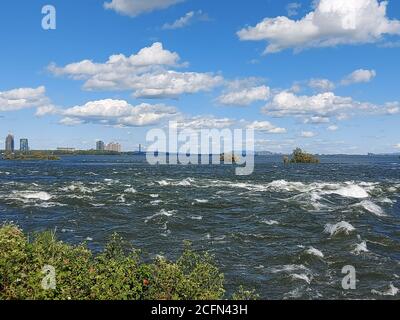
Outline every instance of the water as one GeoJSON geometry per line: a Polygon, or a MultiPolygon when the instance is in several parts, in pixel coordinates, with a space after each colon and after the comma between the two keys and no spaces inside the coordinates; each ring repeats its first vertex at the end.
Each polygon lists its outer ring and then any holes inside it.
{"type": "Polygon", "coordinates": [[[79,243],[86,240],[93,251],[101,250],[108,237],[114,232],[118,232],[144,252],[144,256],[150,258],[160,254],[174,259],[181,253],[183,241],[190,240],[196,250],[207,250],[214,254],[217,262],[226,277],[226,286],[230,292],[241,284],[256,289],[263,299],[355,299],[399,298],[396,288],[400,288],[400,161],[398,157],[334,156],[322,158],[322,164],[283,166],[281,157],[257,157],[255,173],[249,177],[236,177],[232,166],[149,166],[143,157],[88,156],[84,157],[67,157],[55,162],[14,162],[0,161],[0,220],[16,222],[27,232],[57,229],[58,238],[71,243],[79,243]],[[342,268],[348,265],[355,266],[357,273],[357,289],[349,291],[342,290],[342,268]]]}

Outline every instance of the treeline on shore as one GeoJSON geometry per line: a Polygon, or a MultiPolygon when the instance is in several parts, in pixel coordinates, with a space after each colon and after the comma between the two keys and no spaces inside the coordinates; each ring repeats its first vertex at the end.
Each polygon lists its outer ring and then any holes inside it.
{"type": "Polygon", "coordinates": [[[103,252],[95,255],[87,248],[86,244],[74,246],[58,241],[52,232],[39,233],[32,236],[26,236],[16,225],[6,224],[0,227],[0,300],[54,300],[211,300],[219,300],[227,298],[238,300],[251,300],[259,298],[254,291],[249,291],[240,286],[235,294],[227,297],[224,285],[224,276],[216,265],[213,256],[207,253],[198,253],[194,251],[189,243],[185,243],[182,255],[175,261],[170,261],[162,257],[156,258],[153,262],[147,263],[142,260],[140,251],[133,249],[131,245],[114,233],[103,252]],[[47,273],[50,270],[54,270],[54,280],[48,278],[52,275],[47,273]]]}

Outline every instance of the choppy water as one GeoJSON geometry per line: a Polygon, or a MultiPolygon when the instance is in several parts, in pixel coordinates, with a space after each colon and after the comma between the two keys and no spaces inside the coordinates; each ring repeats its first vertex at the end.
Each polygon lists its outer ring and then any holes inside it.
{"type": "Polygon", "coordinates": [[[247,177],[236,177],[231,166],[148,166],[143,157],[68,157],[58,162],[12,162],[0,161],[0,221],[15,221],[28,232],[46,230],[57,228],[59,238],[74,244],[87,240],[91,249],[100,250],[112,232],[118,232],[151,257],[159,253],[174,259],[179,254],[184,240],[191,240],[195,248],[213,252],[226,277],[226,285],[231,290],[241,284],[256,289],[264,299],[307,298],[365,298],[369,299],[392,298],[398,299],[400,284],[400,160],[396,157],[325,157],[320,165],[283,166],[280,157],[258,157],[254,175],[247,177]],[[342,268],[349,264],[356,268],[358,281],[356,291],[342,290],[342,268]]]}

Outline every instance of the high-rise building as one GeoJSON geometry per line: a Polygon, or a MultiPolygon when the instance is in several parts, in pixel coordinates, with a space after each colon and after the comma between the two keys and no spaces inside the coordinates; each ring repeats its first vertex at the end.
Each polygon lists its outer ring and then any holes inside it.
{"type": "Polygon", "coordinates": [[[105,149],[107,151],[115,152],[119,152],[119,154],[122,150],[121,144],[113,142],[112,142],[108,144],[107,145],[105,149]]]}
{"type": "Polygon", "coordinates": [[[96,144],[96,150],[99,151],[104,151],[105,149],[105,143],[102,141],[97,141],[96,144]]]}
{"type": "Polygon", "coordinates": [[[11,134],[9,134],[6,138],[5,147],[5,151],[10,152],[14,152],[14,136],[11,134]]]}
{"type": "Polygon", "coordinates": [[[29,150],[29,144],[28,139],[24,138],[22,139],[20,139],[20,151],[23,152],[28,152],[29,150]]]}

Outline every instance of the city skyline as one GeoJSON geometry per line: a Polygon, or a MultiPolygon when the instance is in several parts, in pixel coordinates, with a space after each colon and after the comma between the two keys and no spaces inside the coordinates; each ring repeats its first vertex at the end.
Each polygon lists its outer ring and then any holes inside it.
{"type": "MultiPolygon", "coordinates": [[[[14,32],[5,32],[4,41],[7,45],[0,53],[1,80],[0,91],[0,136],[6,136],[10,129],[27,138],[35,149],[55,149],[61,146],[73,146],[79,149],[92,149],[98,140],[119,142],[127,150],[136,150],[138,145],[144,144],[147,131],[153,128],[164,128],[171,119],[188,128],[254,128],[256,150],[287,153],[298,147],[314,153],[336,154],[396,153],[400,151],[400,134],[397,128],[400,118],[400,99],[397,88],[400,67],[398,61],[400,50],[400,3],[395,1],[361,0],[348,1],[338,0],[305,1],[293,6],[293,1],[274,2],[261,0],[227,2],[185,0],[170,6],[161,6],[155,1],[149,0],[151,10],[130,9],[118,6],[119,1],[113,0],[114,5],[105,8],[102,1],[81,4],[78,8],[72,3],[55,0],[51,3],[57,10],[57,30],[42,30],[41,4],[18,0],[5,4],[0,14],[2,23],[14,32]],[[20,9],[24,7],[22,19],[15,19],[20,9]],[[86,21],[88,11],[91,15],[90,24],[86,21]],[[225,14],[229,4],[230,15],[225,14]]],[[[0,149],[5,149],[5,141],[0,138],[0,149]]]]}

